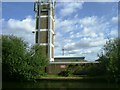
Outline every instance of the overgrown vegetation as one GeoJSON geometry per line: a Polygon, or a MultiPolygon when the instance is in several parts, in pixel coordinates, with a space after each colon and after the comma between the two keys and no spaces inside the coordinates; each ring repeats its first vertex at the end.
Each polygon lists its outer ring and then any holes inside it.
{"type": "Polygon", "coordinates": [[[45,74],[45,70],[44,69],[47,64],[47,60],[48,61],[46,57],[42,51],[42,47],[35,45],[37,46],[34,46],[30,49],[28,48],[27,43],[26,43],[20,38],[18,38],[14,36],[2,36],[2,74],[3,74],[2,76],[3,80],[16,80],[21,81],[34,79],[37,78],[35,77],[39,75],[43,75],[45,74]]]}
{"type": "Polygon", "coordinates": [[[65,70],[66,71],[62,71],[57,75],[62,76],[66,76],[64,77],[72,76],[75,70],[73,69],[75,69],[75,65],[70,64],[65,70]]]}
{"type": "Polygon", "coordinates": [[[105,79],[112,81],[118,82],[119,80],[120,82],[120,51],[119,53],[120,49],[120,39],[118,38],[115,39],[107,41],[103,48],[103,50],[102,54],[99,55],[99,62],[101,63],[97,64],[87,65],[88,66],[84,65],[83,66],[81,65],[77,65],[79,66],[73,65],[69,65],[66,70],[61,72],[61,73],[58,74],[62,76],[78,75],[94,76],[100,76],[100,75],[105,77],[105,79]]]}
{"type": "MultiPolygon", "coordinates": [[[[45,67],[46,67],[48,63],[48,59],[47,58],[43,52],[43,47],[36,45],[31,48],[28,48],[27,43],[26,43],[20,38],[18,38],[14,36],[2,36],[2,74],[3,80],[17,80],[21,81],[34,79],[37,77],[39,77],[44,76],[45,72],[45,67]]],[[[93,76],[97,76],[102,75],[106,76],[107,75],[108,80],[116,81],[116,82],[120,81],[120,52],[119,54],[120,48],[120,39],[117,38],[117,39],[107,41],[105,45],[104,46],[103,51],[104,52],[99,55],[99,64],[85,65],[72,65],[72,64],[67,67],[66,70],[59,73],[60,76],[66,76],[78,75],[93,76]]]]}
{"type": "Polygon", "coordinates": [[[74,75],[85,76],[97,76],[104,75],[105,70],[104,69],[101,64],[97,64],[85,65],[73,65],[75,64],[71,65],[73,64],[70,65],[65,69],[66,70],[61,72],[57,75],[63,76],[67,76],[65,77],[74,75]]]}
{"type": "Polygon", "coordinates": [[[105,44],[103,49],[104,51],[100,56],[100,61],[103,66],[105,69],[106,73],[105,74],[107,75],[108,79],[114,81],[118,82],[120,79],[120,52],[119,54],[120,50],[120,38],[115,38],[117,39],[107,41],[106,44],[106,46],[105,44]]]}

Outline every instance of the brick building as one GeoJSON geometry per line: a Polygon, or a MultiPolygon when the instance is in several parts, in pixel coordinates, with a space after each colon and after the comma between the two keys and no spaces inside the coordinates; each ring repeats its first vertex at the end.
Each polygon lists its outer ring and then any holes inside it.
{"type": "Polygon", "coordinates": [[[54,1],[52,0],[39,0],[41,1],[37,1],[34,6],[35,6],[34,9],[34,10],[36,13],[36,37],[35,39],[36,43],[37,43],[44,47],[44,51],[42,52],[45,52],[46,55],[49,59],[49,61],[54,61],[54,1]]]}

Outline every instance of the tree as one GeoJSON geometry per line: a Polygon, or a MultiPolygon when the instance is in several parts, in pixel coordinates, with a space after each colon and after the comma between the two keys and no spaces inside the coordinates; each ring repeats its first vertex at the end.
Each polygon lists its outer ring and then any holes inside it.
{"type": "Polygon", "coordinates": [[[21,72],[23,71],[22,68],[23,67],[26,65],[23,66],[23,64],[25,64],[26,55],[25,57],[26,50],[26,45],[27,47],[26,43],[25,43],[20,39],[14,36],[2,36],[2,68],[3,74],[2,72],[3,79],[8,79],[12,78],[10,79],[17,78],[15,79],[20,78],[20,76],[22,76],[20,73],[21,72]],[[18,75],[19,72],[19,76],[18,75]]]}
{"type": "Polygon", "coordinates": [[[120,52],[119,54],[120,48],[120,39],[118,38],[117,38],[113,40],[109,40],[108,43],[107,41],[105,46],[104,44],[104,49],[103,47],[104,53],[103,52],[100,56],[100,60],[102,64],[103,65],[104,65],[106,70],[106,74],[111,78],[108,78],[116,81],[118,81],[120,78],[120,52]]]}
{"type": "Polygon", "coordinates": [[[30,52],[31,56],[30,54],[31,57],[29,63],[29,65],[33,67],[33,69],[32,74],[36,76],[39,75],[40,76],[45,74],[45,68],[48,64],[48,59],[45,54],[44,51],[44,47],[37,45],[36,45],[32,47],[30,52]]]}
{"type": "Polygon", "coordinates": [[[40,47],[36,46],[38,47],[38,51],[36,51],[35,45],[32,49],[28,49],[27,44],[26,42],[25,42],[20,38],[13,36],[2,36],[2,68],[3,80],[10,80],[8,79],[17,80],[26,80],[35,79],[36,76],[41,75],[44,73],[42,69],[47,65],[47,59],[42,53],[42,47],[38,46],[40,47]]]}

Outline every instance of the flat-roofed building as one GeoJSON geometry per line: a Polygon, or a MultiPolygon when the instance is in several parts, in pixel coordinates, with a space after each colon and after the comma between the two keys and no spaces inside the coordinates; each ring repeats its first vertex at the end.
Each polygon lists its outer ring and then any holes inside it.
{"type": "Polygon", "coordinates": [[[85,59],[84,61],[85,57],[71,56],[56,56],[55,58],[54,56],[54,61],[57,62],[81,62],[85,61],[85,59]]]}

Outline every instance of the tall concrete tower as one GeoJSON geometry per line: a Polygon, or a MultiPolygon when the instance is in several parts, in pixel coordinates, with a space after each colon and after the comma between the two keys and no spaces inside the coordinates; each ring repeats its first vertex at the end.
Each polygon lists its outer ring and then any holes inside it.
{"type": "Polygon", "coordinates": [[[36,2],[34,8],[35,13],[36,11],[36,37],[35,39],[37,40],[35,40],[37,44],[42,46],[44,47],[44,51],[42,52],[46,52],[44,53],[48,56],[49,60],[50,61],[54,61],[54,0],[39,0],[37,1],[36,2]]]}

